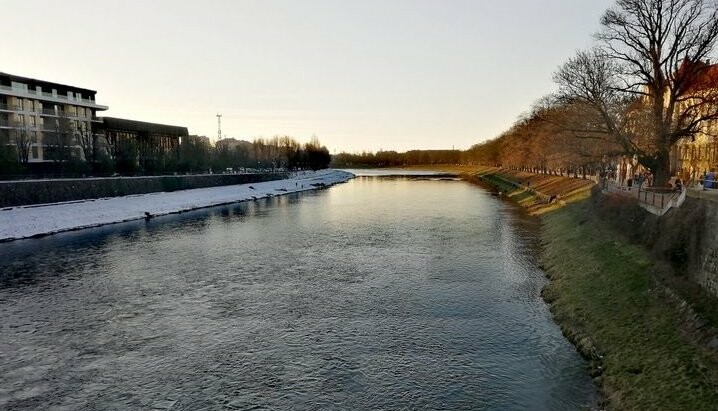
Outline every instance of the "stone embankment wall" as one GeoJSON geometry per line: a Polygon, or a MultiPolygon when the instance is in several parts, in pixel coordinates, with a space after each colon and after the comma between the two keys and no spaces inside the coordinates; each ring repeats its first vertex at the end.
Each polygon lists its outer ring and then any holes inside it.
{"type": "Polygon", "coordinates": [[[678,275],[693,281],[714,296],[718,296],[718,203],[703,199],[688,197],[681,207],[671,209],[662,217],[655,216],[640,208],[635,201],[628,201],[624,199],[612,198],[595,192],[593,199],[594,204],[593,209],[618,231],[626,235],[634,241],[641,243],[648,247],[656,258],[664,260],[671,264],[678,275]]]}
{"type": "Polygon", "coordinates": [[[227,174],[171,176],[136,177],[39,180],[0,182],[0,207],[4,207],[61,202],[159,192],[165,192],[190,189],[252,183],[282,179],[289,177],[286,173],[254,173],[250,174],[227,174]]]}
{"type": "Polygon", "coordinates": [[[593,180],[545,174],[534,174],[528,172],[496,168],[492,168],[470,176],[473,180],[477,180],[485,185],[489,185],[509,199],[517,203],[527,210],[529,214],[538,215],[545,213],[560,207],[567,203],[581,200],[587,198],[595,184],[593,180]]]}
{"type": "Polygon", "coordinates": [[[687,271],[691,278],[714,296],[718,296],[718,203],[699,199],[687,198],[683,206],[677,209],[672,209],[672,213],[665,222],[669,230],[675,230],[683,233],[678,240],[686,247],[684,253],[679,247],[677,256],[685,258],[687,271]]]}
{"type": "Polygon", "coordinates": [[[718,297],[718,206],[714,203],[708,212],[708,223],[704,229],[704,237],[700,253],[700,260],[698,262],[699,267],[695,274],[698,283],[714,295],[718,297]]]}

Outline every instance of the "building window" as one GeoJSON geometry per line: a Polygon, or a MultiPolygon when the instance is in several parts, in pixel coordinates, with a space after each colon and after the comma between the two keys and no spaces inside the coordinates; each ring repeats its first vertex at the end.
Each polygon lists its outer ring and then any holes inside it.
{"type": "Polygon", "coordinates": [[[23,111],[24,110],[23,99],[17,98],[17,108],[19,111],[23,111]]]}
{"type": "Polygon", "coordinates": [[[36,126],[36,118],[37,117],[33,116],[28,117],[30,118],[30,125],[34,127],[36,126]]]}
{"type": "Polygon", "coordinates": [[[37,159],[39,158],[38,147],[33,145],[32,148],[32,157],[33,159],[37,159]]]}
{"type": "Polygon", "coordinates": [[[22,114],[18,114],[18,124],[24,126],[25,124],[25,116],[22,114]]]}

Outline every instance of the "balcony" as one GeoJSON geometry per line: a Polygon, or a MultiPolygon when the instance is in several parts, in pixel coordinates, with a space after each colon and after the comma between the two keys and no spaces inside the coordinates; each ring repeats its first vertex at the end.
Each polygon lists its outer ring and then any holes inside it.
{"type": "MultiPolygon", "coordinates": [[[[52,109],[44,109],[40,110],[35,111],[40,114],[42,116],[62,117],[73,118],[78,118],[77,114],[72,114],[67,112],[61,111],[56,111],[52,109]]],[[[79,117],[82,118],[87,118],[85,117],[79,117]]]]}
{"type": "Polygon", "coordinates": [[[38,92],[37,90],[13,88],[9,86],[0,85],[0,94],[26,98],[44,100],[59,103],[76,105],[94,108],[98,110],[107,110],[108,106],[99,105],[93,100],[89,99],[69,98],[68,96],[58,95],[53,95],[52,93],[42,92],[38,92]]]}
{"type": "Polygon", "coordinates": [[[91,117],[87,115],[80,116],[76,114],[67,113],[63,112],[57,112],[53,109],[38,109],[40,108],[33,109],[27,108],[23,110],[19,107],[5,104],[0,104],[0,111],[8,111],[31,115],[32,114],[38,114],[42,116],[59,117],[66,117],[69,119],[86,121],[99,122],[103,121],[97,117],[91,117]]]}
{"type": "Polygon", "coordinates": [[[11,121],[6,119],[0,119],[0,128],[19,129],[26,129],[29,131],[50,131],[48,130],[44,130],[44,125],[23,125],[15,121],[11,121]]]}
{"type": "Polygon", "coordinates": [[[56,112],[52,109],[44,109],[40,110],[37,110],[33,112],[38,113],[42,116],[59,117],[66,117],[69,119],[86,121],[99,122],[103,121],[100,118],[92,116],[84,115],[82,116],[65,112],[56,112]]]}

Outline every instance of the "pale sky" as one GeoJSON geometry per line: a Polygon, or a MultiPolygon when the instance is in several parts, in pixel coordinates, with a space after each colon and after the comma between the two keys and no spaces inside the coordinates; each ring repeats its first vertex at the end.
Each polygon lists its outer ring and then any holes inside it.
{"type": "Polygon", "coordinates": [[[246,139],[286,134],[305,142],[314,134],[333,151],[391,150],[465,148],[501,133],[538,98],[552,90],[551,73],[577,49],[589,46],[602,13],[614,0],[208,0],[202,1],[2,0],[4,41],[0,42],[0,71],[98,90],[97,102],[111,107],[103,115],[189,127],[190,133],[217,138],[217,112],[222,114],[222,129],[225,136],[246,139]]]}

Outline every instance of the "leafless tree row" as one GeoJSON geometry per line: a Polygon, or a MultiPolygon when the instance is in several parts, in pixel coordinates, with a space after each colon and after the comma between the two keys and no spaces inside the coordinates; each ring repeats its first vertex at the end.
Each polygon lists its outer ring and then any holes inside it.
{"type": "Polygon", "coordinates": [[[553,74],[558,90],[537,103],[535,110],[496,140],[473,148],[476,153],[483,151],[493,153],[497,162],[526,167],[585,167],[619,155],[636,156],[641,164],[653,171],[659,184],[667,182],[671,176],[670,151],[674,144],[684,138],[691,139],[714,128],[709,126],[718,120],[718,66],[709,64],[718,36],[718,3],[714,0],[620,0],[602,16],[600,31],[595,35],[596,43],[591,49],[579,51],[553,74]]]}

